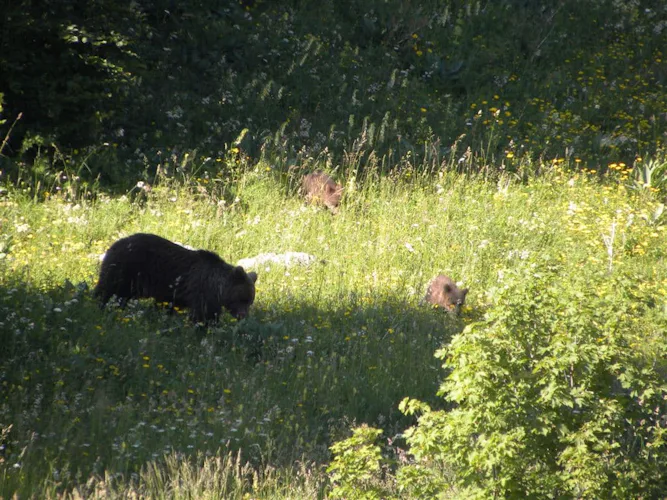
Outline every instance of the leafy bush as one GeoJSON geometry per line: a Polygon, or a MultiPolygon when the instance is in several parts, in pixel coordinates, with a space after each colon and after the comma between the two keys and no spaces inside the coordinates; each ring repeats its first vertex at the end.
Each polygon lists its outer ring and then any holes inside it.
{"type": "Polygon", "coordinates": [[[331,493],[332,498],[367,499],[379,499],[384,497],[377,485],[377,477],[380,471],[382,458],[381,449],[377,442],[378,438],[383,431],[363,425],[354,429],[352,437],[336,443],[330,448],[336,457],[328,469],[335,484],[331,493]]]}
{"type": "Polygon", "coordinates": [[[450,411],[436,411],[417,401],[404,400],[401,406],[406,413],[423,412],[417,425],[406,432],[416,461],[398,471],[401,486],[416,496],[430,495],[454,484],[464,498],[656,498],[666,491],[667,443],[667,387],[664,376],[666,352],[664,340],[654,351],[643,347],[648,332],[642,328],[644,316],[657,314],[663,331],[667,331],[667,316],[654,303],[655,290],[639,294],[631,277],[565,272],[563,266],[548,261],[508,275],[484,321],[469,325],[450,345],[436,353],[451,371],[438,393],[457,406],[450,411]],[[455,479],[448,483],[437,470],[453,468],[455,479]]]}

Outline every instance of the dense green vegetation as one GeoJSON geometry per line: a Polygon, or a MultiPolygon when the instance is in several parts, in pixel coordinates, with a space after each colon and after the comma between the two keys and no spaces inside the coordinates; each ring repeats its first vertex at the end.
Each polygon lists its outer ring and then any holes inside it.
{"type": "Polygon", "coordinates": [[[667,243],[666,214],[667,6],[646,0],[484,1],[444,0],[413,4],[397,0],[294,2],[146,2],[18,1],[0,5],[0,389],[0,497],[364,498],[661,498],[667,490],[667,243]],[[184,244],[216,251],[230,263],[265,252],[305,251],[317,258],[310,266],[262,264],[251,316],[240,323],[227,316],[211,328],[195,328],[183,314],[170,314],[146,300],[101,310],[91,296],[103,252],[119,237],[140,231],[156,233],[184,244]],[[346,187],[338,214],[305,204],[297,189],[304,170],[324,168],[346,187]],[[442,271],[470,289],[462,315],[455,317],[421,303],[429,280],[442,271]]]}
{"type": "MultiPolygon", "coordinates": [[[[330,162],[333,168],[349,154],[384,157],[387,168],[407,154],[437,161],[456,150],[484,156],[484,162],[515,171],[526,157],[567,157],[593,168],[613,162],[631,164],[637,156],[652,155],[665,144],[667,7],[653,1],[569,0],[562,2],[507,0],[495,2],[444,0],[413,4],[397,0],[300,2],[242,1],[223,5],[210,0],[181,5],[171,0],[123,4],[110,0],[82,2],[4,2],[0,42],[0,93],[4,93],[4,122],[0,135],[16,124],[1,153],[15,157],[26,149],[24,170],[38,150],[48,154],[48,168],[32,169],[31,174],[52,180],[57,171],[71,169],[90,183],[95,178],[129,187],[138,180],[152,180],[157,164],[186,153],[211,172],[222,167],[214,162],[228,154],[254,161],[263,156],[280,166],[330,162]]],[[[8,162],[3,169],[16,179],[21,163],[8,162]]]]}

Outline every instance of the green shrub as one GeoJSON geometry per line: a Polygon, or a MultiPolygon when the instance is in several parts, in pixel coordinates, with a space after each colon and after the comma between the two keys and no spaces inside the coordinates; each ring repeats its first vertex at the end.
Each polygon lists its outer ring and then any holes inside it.
{"type": "Polygon", "coordinates": [[[378,478],[381,468],[382,455],[377,440],[383,431],[363,425],[354,429],[351,438],[338,442],[330,447],[335,457],[328,469],[334,484],[331,494],[331,498],[356,499],[376,499],[385,498],[378,486],[378,478]]]}
{"type": "Polygon", "coordinates": [[[667,410],[667,385],[658,372],[665,369],[665,342],[656,351],[643,348],[646,331],[642,331],[642,317],[658,313],[663,332],[667,330],[667,316],[654,305],[655,290],[639,293],[631,277],[565,272],[563,266],[548,262],[507,275],[485,320],[468,326],[450,345],[436,353],[451,371],[438,393],[457,406],[452,411],[435,411],[416,401],[404,400],[401,408],[408,413],[423,411],[418,424],[406,433],[416,462],[398,471],[402,487],[419,497],[455,485],[465,498],[655,498],[666,490],[667,445],[665,441],[667,410]],[[432,471],[445,467],[453,468],[455,479],[448,483],[432,471]]]}

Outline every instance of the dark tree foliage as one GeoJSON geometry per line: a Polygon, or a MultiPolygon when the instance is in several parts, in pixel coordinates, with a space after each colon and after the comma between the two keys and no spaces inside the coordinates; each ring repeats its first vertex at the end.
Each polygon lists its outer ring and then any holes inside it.
{"type": "Polygon", "coordinates": [[[133,63],[132,40],[140,14],[130,2],[117,2],[106,0],[3,0],[0,6],[0,92],[4,93],[4,114],[7,119],[6,127],[22,112],[22,118],[13,132],[8,153],[17,153],[25,136],[42,136],[44,141],[56,141],[60,146],[74,148],[88,145],[99,139],[106,121],[114,112],[122,101],[124,90],[132,77],[129,69],[133,63]]]}
{"type": "Polygon", "coordinates": [[[626,162],[661,149],[664,143],[665,59],[667,8],[649,0],[625,3],[614,0],[500,0],[492,2],[479,0],[198,0],[187,2],[168,0],[117,2],[111,0],[0,0],[0,94],[4,95],[0,119],[0,136],[3,140],[19,113],[23,114],[0,155],[15,155],[35,144],[55,144],[65,156],[85,149],[87,172],[104,182],[135,181],[148,175],[168,154],[197,151],[199,160],[225,157],[235,141],[244,158],[257,159],[263,153],[288,164],[320,159],[339,164],[351,150],[360,158],[385,157],[391,165],[408,153],[437,162],[456,151],[483,151],[485,162],[495,164],[507,155],[551,158],[570,154],[594,163],[626,162]]]}

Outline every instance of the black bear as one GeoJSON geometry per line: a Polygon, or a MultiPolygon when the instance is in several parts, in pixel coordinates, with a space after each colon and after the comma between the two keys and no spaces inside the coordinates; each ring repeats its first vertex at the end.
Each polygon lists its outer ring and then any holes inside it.
{"type": "Polygon", "coordinates": [[[255,283],[258,275],[254,272],[246,273],[242,267],[229,265],[213,252],[202,250],[190,250],[157,235],[138,233],[116,241],[109,249],[103,259],[98,283],[93,292],[103,307],[114,294],[123,305],[129,298],[153,298],[157,301],[169,303],[174,307],[184,307],[189,309],[191,319],[195,322],[209,322],[216,319],[224,306],[237,320],[246,317],[255,297],[255,283]]]}

